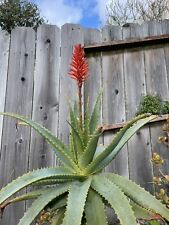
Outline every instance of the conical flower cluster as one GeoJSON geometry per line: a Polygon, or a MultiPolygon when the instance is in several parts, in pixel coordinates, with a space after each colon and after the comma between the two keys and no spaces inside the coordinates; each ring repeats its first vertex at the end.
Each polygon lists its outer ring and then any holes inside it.
{"type": "Polygon", "coordinates": [[[84,49],[81,45],[82,44],[78,44],[74,46],[74,49],[72,57],[72,61],[70,65],[70,69],[69,74],[71,78],[76,80],[78,84],[79,87],[82,87],[83,82],[88,78],[89,74],[89,67],[85,56],[84,49]]]}

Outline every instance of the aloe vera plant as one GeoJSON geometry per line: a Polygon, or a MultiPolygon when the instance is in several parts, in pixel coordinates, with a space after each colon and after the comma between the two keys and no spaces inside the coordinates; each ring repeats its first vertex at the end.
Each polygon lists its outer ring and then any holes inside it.
{"type": "Polygon", "coordinates": [[[134,225],[138,224],[136,218],[138,209],[142,211],[148,215],[159,214],[167,220],[169,220],[169,210],[153,196],[136,184],[128,179],[112,173],[103,173],[103,170],[115,157],[128,140],[143,126],[156,117],[148,114],[141,115],[128,122],[117,134],[109,145],[101,152],[97,153],[97,146],[99,138],[104,131],[102,127],[97,125],[99,116],[101,97],[101,93],[98,97],[92,113],[90,114],[88,108],[82,116],[82,97],[81,92],[82,84],[88,75],[88,66],[81,45],[75,45],[70,74],[73,79],[77,80],[79,93],[79,102],[78,106],[70,107],[70,122],[71,133],[69,147],[62,142],[48,130],[39,124],[19,115],[11,113],[0,113],[6,116],[12,117],[30,126],[40,134],[53,148],[56,155],[61,162],[61,166],[50,168],[38,169],[23,175],[10,183],[0,191],[0,207],[2,211],[8,205],[19,201],[35,199],[31,206],[25,213],[18,225],[30,225],[41,212],[41,218],[38,220],[40,225],[47,220],[53,225],[108,225],[105,206],[112,207],[117,215],[121,225],[134,225]],[[39,187],[38,189],[17,197],[10,198],[16,193],[27,186],[39,187]]]}

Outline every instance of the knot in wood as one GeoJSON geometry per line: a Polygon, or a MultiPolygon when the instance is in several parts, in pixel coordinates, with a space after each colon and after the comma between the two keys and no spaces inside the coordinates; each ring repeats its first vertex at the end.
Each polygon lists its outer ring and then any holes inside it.
{"type": "Polygon", "coordinates": [[[24,82],[26,80],[25,77],[21,77],[21,81],[24,82]]]}
{"type": "Polygon", "coordinates": [[[47,38],[46,43],[50,43],[51,42],[49,38],[48,40],[47,38]]]}
{"type": "Polygon", "coordinates": [[[116,95],[120,92],[119,91],[118,89],[115,89],[115,93],[116,95]]]}

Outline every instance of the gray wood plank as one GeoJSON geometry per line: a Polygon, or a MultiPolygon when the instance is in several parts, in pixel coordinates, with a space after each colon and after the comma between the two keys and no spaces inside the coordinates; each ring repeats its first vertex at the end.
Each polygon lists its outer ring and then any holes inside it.
{"type": "MultiPolygon", "coordinates": [[[[164,57],[167,74],[167,80],[168,82],[167,83],[169,87],[169,44],[165,44],[163,47],[164,49],[164,53],[165,59],[164,57]]],[[[162,32],[161,30],[162,34],[166,35],[164,34],[169,34],[169,20],[165,20],[161,22],[162,26],[162,32]]]]}
{"type": "MultiPolygon", "coordinates": [[[[17,28],[12,31],[11,36],[10,55],[9,62],[8,79],[6,97],[5,111],[10,112],[31,116],[32,110],[33,81],[34,64],[35,50],[35,33],[33,29],[29,28],[17,28]]],[[[19,176],[26,172],[28,168],[28,159],[30,136],[30,128],[23,126],[16,126],[16,120],[8,118],[4,118],[3,130],[2,143],[0,165],[0,174],[1,186],[2,186],[19,176]]],[[[1,222],[4,225],[14,225],[18,223],[19,218],[23,215],[24,209],[24,203],[14,205],[8,208],[4,214],[3,218],[1,222]]]]}
{"type": "MultiPolygon", "coordinates": [[[[158,141],[156,144],[156,148],[157,150],[162,156],[165,160],[165,162],[163,166],[162,165],[162,169],[164,173],[165,174],[169,174],[169,163],[168,148],[162,144],[159,144],[158,141]]],[[[169,44],[165,44],[164,47],[165,63],[167,74],[168,88],[169,86],[169,44]]],[[[169,20],[165,19],[167,20],[165,20],[161,22],[162,24],[162,34],[169,34],[169,20]]],[[[155,137],[157,141],[158,140],[159,135],[160,136],[165,134],[164,133],[160,128],[160,130],[158,134],[157,132],[158,137],[155,137]]],[[[158,124],[159,126],[163,126],[163,124],[158,124]]]]}
{"type": "MultiPolygon", "coordinates": [[[[0,31],[0,50],[1,48],[0,55],[0,77],[1,81],[0,90],[0,112],[3,112],[4,110],[5,104],[6,86],[7,82],[8,66],[9,51],[10,43],[10,35],[8,33],[1,30],[0,31]]],[[[0,142],[1,144],[2,132],[3,122],[3,118],[1,115],[0,120],[0,142]]]]}
{"type": "Polygon", "coordinates": [[[162,34],[169,34],[169,19],[164,19],[166,20],[161,21],[162,27],[162,34]]]}
{"type": "MultiPolygon", "coordinates": [[[[154,48],[145,50],[146,68],[147,91],[150,94],[154,95],[158,95],[161,99],[163,101],[169,100],[169,95],[168,68],[168,62],[169,58],[168,54],[169,54],[167,47],[163,48],[163,46],[158,47],[160,48],[154,48]]],[[[163,124],[158,123],[151,125],[151,134],[152,152],[158,152],[162,157],[166,159],[165,163],[162,167],[162,170],[164,170],[164,173],[167,172],[169,173],[168,165],[169,165],[168,153],[168,149],[164,146],[163,145],[158,143],[158,138],[162,133],[160,127],[163,124]]],[[[149,34],[154,35],[156,35],[158,30],[158,34],[164,34],[164,22],[163,23],[163,24],[155,22],[153,24],[149,24],[149,34]]],[[[154,168],[154,175],[158,175],[157,172],[156,168],[154,168]]]]}
{"type": "MultiPolygon", "coordinates": [[[[103,84],[104,89],[103,98],[103,122],[107,124],[111,124],[120,122],[124,122],[126,120],[125,111],[124,83],[123,62],[123,51],[114,51],[112,52],[106,52],[102,53],[102,62],[103,84]]],[[[108,166],[107,170],[115,172],[128,177],[128,160],[127,145],[121,151],[113,162],[108,166]]],[[[103,28],[103,40],[116,40],[122,40],[122,29],[119,27],[115,27],[107,26],[103,28]]],[[[106,132],[104,136],[104,144],[106,145],[112,141],[114,134],[106,132]]]]}
{"type": "MultiPolygon", "coordinates": [[[[93,54],[87,54],[87,59],[89,66],[89,73],[90,75],[84,84],[84,107],[87,107],[87,103],[89,99],[89,107],[91,112],[96,100],[98,95],[101,89],[102,85],[102,80],[101,61],[101,53],[95,53],[93,54]]],[[[101,42],[101,34],[99,30],[95,29],[84,29],[84,44],[99,43],[101,42]]],[[[100,123],[102,123],[102,114],[100,111],[100,123]]]]}
{"type": "MultiPolygon", "coordinates": [[[[124,87],[123,64],[123,51],[113,51],[109,52],[102,52],[102,68],[103,90],[103,124],[112,124],[120,122],[125,121],[125,116],[124,87]]],[[[127,147],[125,146],[114,160],[109,164],[105,170],[110,172],[114,172],[124,176],[128,176],[128,158],[127,147]]],[[[117,40],[122,40],[122,28],[118,26],[105,26],[102,30],[102,42],[117,40]]],[[[115,134],[114,132],[105,132],[103,142],[104,140],[104,146],[108,145],[112,140],[115,134]]],[[[114,212],[110,209],[107,209],[109,224],[117,222],[117,219],[114,212]]]]}
{"type": "MultiPolygon", "coordinates": [[[[159,96],[163,101],[168,100],[169,96],[168,90],[167,73],[166,68],[164,51],[163,47],[159,47],[157,48],[151,48],[146,50],[145,55],[146,67],[146,71],[147,77],[146,75],[147,89],[147,93],[153,95],[159,95],[159,96]]],[[[161,25],[160,24],[156,24],[156,25],[154,28],[154,35],[158,34],[156,32],[157,30],[156,26],[160,27],[158,30],[159,31],[161,27],[161,25]]],[[[152,24],[150,24],[151,29],[150,30],[151,35],[153,35],[153,31],[152,24]]],[[[162,34],[162,29],[161,32],[162,34]]]]}
{"type": "Polygon", "coordinates": [[[68,108],[68,103],[73,103],[74,100],[77,99],[77,89],[76,82],[70,78],[68,74],[70,66],[72,56],[73,46],[80,43],[83,44],[83,30],[79,25],[71,24],[66,24],[62,26],[61,31],[61,54],[60,75],[60,82],[59,103],[59,129],[58,134],[59,138],[63,140],[64,143],[68,143],[69,137],[69,126],[67,122],[65,121],[67,121],[69,117],[68,108]]]}
{"type": "MultiPolygon", "coordinates": [[[[32,119],[45,127],[50,130],[57,136],[58,124],[58,110],[59,102],[59,74],[60,52],[60,30],[57,26],[51,25],[43,25],[38,28],[37,35],[36,58],[35,64],[34,85],[33,106],[33,110],[32,119]]],[[[42,137],[36,132],[32,130],[31,137],[31,143],[29,161],[29,168],[30,170],[43,167],[55,165],[55,158],[52,149],[42,137]]]]}
{"type": "Polygon", "coordinates": [[[151,36],[161,35],[162,33],[162,29],[161,22],[155,21],[149,21],[148,24],[148,35],[151,36]]]}
{"type": "Polygon", "coordinates": [[[122,40],[122,27],[118,26],[115,26],[107,25],[103,27],[102,30],[102,42],[107,42],[115,40],[122,40]]]}
{"type": "MultiPolygon", "coordinates": [[[[124,67],[125,81],[125,85],[124,89],[125,89],[126,109],[126,113],[127,121],[134,117],[139,105],[142,98],[146,93],[145,75],[144,58],[144,51],[140,48],[136,48],[131,50],[125,51],[124,56],[124,67]]],[[[128,143],[129,165],[129,172],[130,178],[143,187],[152,192],[153,191],[153,187],[150,182],[152,179],[152,166],[150,162],[151,154],[150,141],[149,128],[142,128],[128,143]]],[[[136,38],[142,37],[143,33],[143,27],[132,24],[129,28],[123,28],[123,38],[129,38],[138,37],[136,38]]]]}

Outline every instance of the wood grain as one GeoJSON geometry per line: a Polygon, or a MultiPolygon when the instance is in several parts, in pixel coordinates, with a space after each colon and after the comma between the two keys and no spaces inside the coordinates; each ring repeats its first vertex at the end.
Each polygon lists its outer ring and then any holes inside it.
{"type": "MultiPolygon", "coordinates": [[[[57,136],[58,124],[59,90],[59,74],[60,52],[60,30],[58,27],[50,25],[43,25],[38,28],[37,35],[36,58],[35,64],[34,83],[33,106],[32,119],[37,122],[44,126],[48,129],[52,131],[57,136]]],[[[55,158],[51,147],[47,143],[38,133],[32,130],[31,135],[31,143],[29,157],[29,168],[30,170],[42,167],[51,166],[55,164],[55,158]]]]}
{"type": "MultiPolygon", "coordinates": [[[[102,52],[102,60],[103,82],[104,91],[103,94],[103,123],[108,124],[126,121],[125,110],[125,106],[124,85],[124,81],[123,58],[123,51],[116,51],[114,52],[102,52]]],[[[113,172],[118,173],[125,176],[129,177],[128,170],[128,158],[127,145],[121,151],[113,162],[108,166],[107,170],[113,172]]],[[[108,27],[103,28],[103,40],[118,40],[122,39],[122,28],[118,29],[117,27],[106,26],[108,27]]],[[[112,141],[114,134],[110,132],[104,135],[104,144],[107,145],[112,141]]]]}
{"type": "Polygon", "coordinates": [[[58,135],[61,140],[65,143],[69,143],[69,130],[70,128],[67,122],[69,119],[68,107],[69,103],[73,103],[77,98],[77,88],[76,81],[73,80],[69,77],[68,72],[69,72],[72,55],[73,48],[75,44],[83,44],[84,37],[83,36],[83,29],[78,25],[70,24],[66,24],[62,26],[61,31],[61,53],[60,74],[60,79],[59,84],[60,82],[59,95],[59,126],[58,135]]]}
{"type": "MultiPolygon", "coordinates": [[[[149,94],[158,95],[162,101],[167,101],[169,100],[168,71],[167,66],[168,68],[168,55],[169,53],[167,49],[162,46],[159,48],[147,49],[145,53],[146,63],[146,75],[147,91],[149,94]]],[[[156,124],[152,124],[151,129],[150,128],[151,134],[152,152],[158,152],[165,160],[165,162],[161,169],[162,169],[164,173],[169,173],[169,169],[168,148],[158,143],[158,137],[162,135],[161,127],[162,127],[163,123],[161,123],[161,126],[156,124]]],[[[154,22],[148,24],[149,30],[149,35],[154,35],[163,34],[164,32],[164,22],[163,25],[160,23],[154,22]]],[[[154,167],[154,174],[158,176],[158,173],[156,167],[154,167]]]]}
{"type": "MultiPolygon", "coordinates": [[[[35,45],[35,33],[33,29],[29,28],[17,28],[12,31],[11,37],[10,54],[9,58],[8,79],[6,93],[6,97],[5,112],[12,112],[28,116],[30,117],[32,112],[33,79],[34,69],[35,45]]],[[[12,180],[26,172],[27,172],[28,168],[29,142],[30,144],[30,128],[23,126],[16,126],[17,121],[9,118],[5,118],[4,120],[1,152],[0,167],[0,174],[1,186],[5,185],[12,180]]],[[[24,211],[24,203],[20,203],[10,207],[6,210],[2,220],[2,225],[8,225],[17,224],[20,218],[24,211]]]]}
{"type": "MultiPolygon", "coordinates": [[[[1,48],[0,55],[0,77],[1,81],[0,90],[0,112],[3,112],[5,107],[5,103],[6,87],[7,83],[8,67],[9,50],[10,46],[10,36],[7,32],[1,31],[0,32],[0,50],[1,48]]],[[[1,142],[2,134],[3,122],[3,118],[1,115],[0,120],[0,144],[1,142]]]]}

